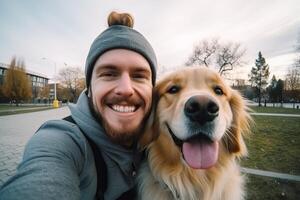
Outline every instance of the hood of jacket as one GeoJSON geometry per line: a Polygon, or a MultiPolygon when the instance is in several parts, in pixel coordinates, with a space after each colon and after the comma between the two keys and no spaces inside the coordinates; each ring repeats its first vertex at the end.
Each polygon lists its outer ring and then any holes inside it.
{"type": "MultiPolygon", "coordinates": [[[[123,172],[123,173],[127,174],[131,172],[132,164],[136,167],[139,165],[141,157],[141,153],[136,147],[132,149],[127,149],[118,144],[114,143],[110,139],[106,134],[104,129],[98,121],[93,115],[90,109],[91,109],[89,105],[89,100],[85,89],[81,94],[76,104],[70,104],[69,107],[73,118],[77,124],[84,133],[85,136],[94,141],[97,146],[102,154],[103,155],[108,157],[118,165],[123,172]]],[[[108,165],[110,163],[105,163],[108,165]]]]}

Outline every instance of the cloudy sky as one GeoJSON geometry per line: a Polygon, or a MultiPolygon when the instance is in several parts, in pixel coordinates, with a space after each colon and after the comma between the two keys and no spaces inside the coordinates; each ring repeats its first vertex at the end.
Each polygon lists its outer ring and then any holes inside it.
{"type": "Polygon", "coordinates": [[[222,41],[239,42],[247,50],[245,60],[249,63],[235,75],[246,78],[260,50],[270,66],[271,73],[283,78],[288,68],[292,63],[295,56],[295,47],[300,30],[300,4],[299,0],[197,0],[78,0],[25,0],[0,0],[0,62],[8,64],[13,55],[24,58],[27,69],[44,74],[51,78],[54,73],[54,62],[57,66],[57,71],[66,64],[70,66],[78,66],[84,69],[85,60],[91,43],[97,35],[107,27],[106,21],[108,14],[112,11],[129,12],[135,17],[135,28],[143,34],[149,40],[157,54],[159,65],[171,70],[184,64],[191,53],[195,44],[203,39],[218,38],[222,41]]]}

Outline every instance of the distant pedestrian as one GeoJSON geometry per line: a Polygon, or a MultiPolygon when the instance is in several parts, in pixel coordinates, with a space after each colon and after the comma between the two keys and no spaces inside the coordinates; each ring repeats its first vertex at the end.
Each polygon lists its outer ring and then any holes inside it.
{"type": "Polygon", "coordinates": [[[267,100],[265,98],[264,103],[264,107],[268,106],[267,105],[267,100]]]}

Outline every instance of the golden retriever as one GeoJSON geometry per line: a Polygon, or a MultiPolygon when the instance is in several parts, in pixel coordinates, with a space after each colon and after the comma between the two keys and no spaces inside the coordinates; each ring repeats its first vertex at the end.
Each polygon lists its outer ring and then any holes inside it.
{"type": "Polygon", "coordinates": [[[138,181],[139,199],[148,200],[167,200],[171,199],[190,200],[215,200],[219,199],[228,200],[244,199],[244,182],[243,177],[240,173],[240,168],[237,161],[239,157],[246,155],[247,152],[243,137],[249,130],[249,123],[251,119],[245,102],[238,92],[230,88],[217,73],[205,67],[187,67],[182,70],[171,73],[157,83],[155,90],[158,100],[154,113],[153,124],[148,135],[159,134],[157,139],[147,147],[147,152],[148,160],[142,166],[139,173],[138,181]]]}

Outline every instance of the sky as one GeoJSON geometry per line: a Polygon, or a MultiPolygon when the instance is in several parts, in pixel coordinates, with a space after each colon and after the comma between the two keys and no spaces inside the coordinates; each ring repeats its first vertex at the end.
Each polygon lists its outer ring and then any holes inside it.
{"type": "Polygon", "coordinates": [[[192,52],[195,45],[204,39],[219,38],[219,41],[239,43],[247,50],[244,58],[247,63],[235,73],[234,78],[246,78],[253,65],[260,50],[270,67],[271,76],[275,75],[279,78],[283,78],[295,59],[295,47],[300,36],[300,0],[294,0],[188,0],[184,1],[180,0],[97,0],[0,0],[0,62],[8,64],[14,55],[25,60],[27,70],[43,74],[51,78],[62,68],[66,66],[79,67],[84,70],[85,60],[92,42],[101,32],[107,28],[107,16],[112,11],[127,12],[133,15],[135,20],[134,28],[143,34],[152,45],[157,55],[160,70],[164,69],[171,70],[183,66],[192,52]]]}

